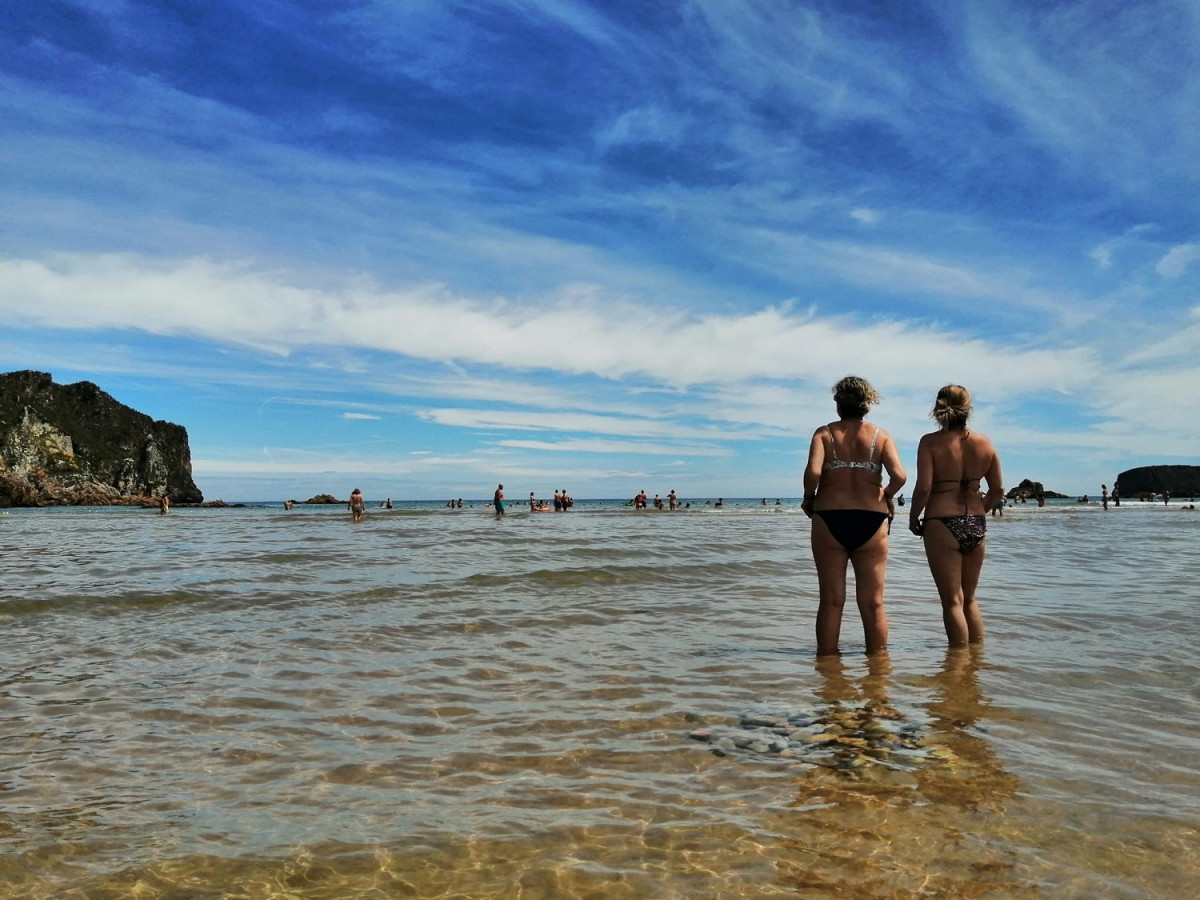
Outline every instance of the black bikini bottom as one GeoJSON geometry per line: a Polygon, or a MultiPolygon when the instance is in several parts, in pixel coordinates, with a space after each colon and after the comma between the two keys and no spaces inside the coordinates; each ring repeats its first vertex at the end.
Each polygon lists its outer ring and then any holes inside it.
{"type": "Polygon", "coordinates": [[[846,509],[813,511],[813,515],[820,516],[836,541],[848,552],[852,553],[876,535],[884,521],[888,522],[889,534],[891,518],[888,513],[868,510],[846,509]]]}

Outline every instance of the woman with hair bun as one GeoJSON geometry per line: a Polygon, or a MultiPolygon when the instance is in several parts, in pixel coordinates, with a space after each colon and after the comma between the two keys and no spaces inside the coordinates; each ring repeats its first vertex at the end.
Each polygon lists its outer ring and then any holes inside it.
{"type": "Polygon", "coordinates": [[[1000,459],[989,438],[966,427],[972,409],[970,392],[963,386],[951,384],[940,389],[931,415],[940,425],[939,431],[925,435],[918,446],[917,475],[910,511],[910,531],[923,538],[927,560],[941,600],[945,630],[952,647],[983,640],[984,628],[975,594],[985,556],[986,514],[1004,498],[1000,459]],[[987,480],[987,495],[980,493],[981,480],[987,480]]]}
{"type": "Polygon", "coordinates": [[[817,429],[812,438],[804,480],[803,510],[812,520],[811,545],[818,576],[820,597],[816,626],[817,654],[823,655],[839,653],[840,628],[846,596],[846,564],[854,567],[856,600],[864,628],[868,655],[887,650],[888,626],[883,607],[884,578],[895,495],[907,479],[892,437],[878,427],[865,422],[864,417],[881,398],[868,382],[856,376],[846,376],[834,386],[833,392],[839,420],[817,429]],[[881,477],[886,469],[889,479],[886,488],[881,477]]]}

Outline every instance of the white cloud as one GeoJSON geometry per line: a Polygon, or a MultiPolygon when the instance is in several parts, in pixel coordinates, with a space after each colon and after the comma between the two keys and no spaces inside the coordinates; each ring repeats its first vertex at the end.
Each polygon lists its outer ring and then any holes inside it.
{"type": "Polygon", "coordinates": [[[342,414],[342,418],[349,420],[381,420],[381,416],[371,414],[346,412],[342,414]]]}
{"type": "Polygon", "coordinates": [[[1200,244],[1192,243],[1178,245],[1170,249],[1159,261],[1156,266],[1156,271],[1164,277],[1175,279],[1181,277],[1192,264],[1200,260],[1200,244]]]}
{"type": "Polygon", "coordinates": [[[1088,255],[1095,261],[1100,269],[1107,270],[1112,267],[1113,255],[1116,251],[1134,243],[1137,237],[1153,230],[1154,226],[1148,223],[1132,226],[1121,235],[1103,242],[1095,247],[1088,255]]]}
{"type": "MultiPolygon", "coordinates": [[[[95,330],[131,330],[247,346],[283,356],[300,348],[360,348],[422,359],[619,380],[641,378],[678,389],[756,379],[816,379],[823,384],[841,376],[848,360],[889,358],[902,384],[927,384],[941,372],[987,372],[996,389],[1008,393],[1046,382],[1067,386],[1087,384],[1097,363],[1086,348],[1015,351],[955,331],[891,320],[862,321],[847,317],[821,318],[780,306],[724,315],[688,313],[681,307],[611,297],[593,285],[566,286],[547,302],[461,298],[439,284],[387,291],[353,282],[341,291],[296,286],[300,276],[258,271],[248,265],[197,259],[157,262],[121,255],[62,255],[44,261],[0,260],[0,312],[12,326],[95,330]]],[[[996,299],[997,288],[968,273],[931,262],[891,255],[892,269],[958,288],[970,296],[996,299]]],[[[890,260],[887,254],[873,255],[877,266],[890,260]]]]}
{"type": "Polygon", "coordinates": [[[527,440],[503,440],[496,443],[499,447],[554,452],[620,454],[706,456],[728,457],[733,455],[732,451],[723,447],[704,446],[675,443],[576,439],[555,442],[527,440]]]}

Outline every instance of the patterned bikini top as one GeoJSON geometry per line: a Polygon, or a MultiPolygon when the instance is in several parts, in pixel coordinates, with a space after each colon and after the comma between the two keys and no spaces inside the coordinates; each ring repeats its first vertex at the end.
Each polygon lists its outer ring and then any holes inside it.
{"type": "Polygon", "coordinates": [[[872,438],[867,461],[859,461],[842,460],[838,459],[832,431],[826,426],[830,439],[831,445],[832,459],[824,462],[823,470],[840,469],[860,469],[870,471],[876,474],[882,475],[883,469],[882,463],[870,461],[874,454],[877,438],[880,430],[877,426],[872,438]]]}

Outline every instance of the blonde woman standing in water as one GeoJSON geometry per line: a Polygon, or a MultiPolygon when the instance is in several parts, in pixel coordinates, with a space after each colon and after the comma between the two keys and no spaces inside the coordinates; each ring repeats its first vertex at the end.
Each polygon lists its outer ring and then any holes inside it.
{"type": "Polygon", "coordinates": [[[817,655],[837,654],[846,592],[846,564],[854,567],[856,600],[863,624],[868,655],[887,650],[888,626],[883,607],[884,579],[891,519],[894,515],[894,497],[907,478],[892,438],[878,426],[864,422],[864,417],[881,398],[866,380],[849,375],[834,386],[833,392],[839,420],[818,428],[812,438],[804,480],[803,510],[812,520],[811,545],[818,576],[820,598],[816,625],[817,655]],[[881,477],[886,469],[889,479],[886,488],[881,477]]]}
{"type": "Polygon", "coordinates": [[[966,427],[972,410],[970,391],[960,385],[947,385],[940,390],[931,414],[940,426],[939,431],[924,436],[919,443],[916,481],[911,504],[909,530],[923,538],[927,560],[941,600],[944,625],[951,647],[982,641],[984,625],[975,595],[985,555],[986,514],[1004,498],[1000,459],[989,438],[966,427]],[[981,480],[987,480],[987,495],[980,494],[981,480]]]}

